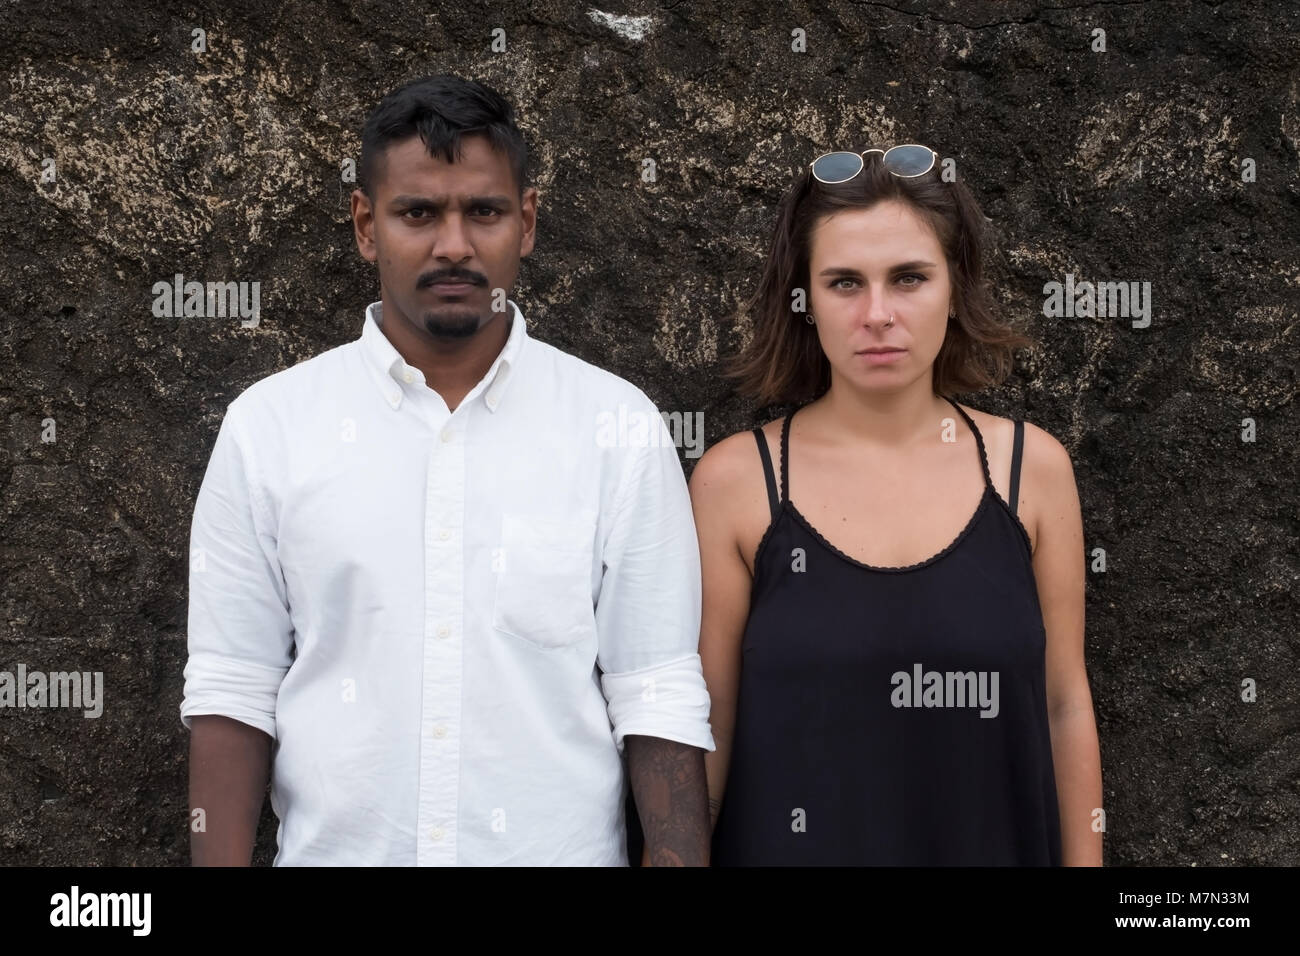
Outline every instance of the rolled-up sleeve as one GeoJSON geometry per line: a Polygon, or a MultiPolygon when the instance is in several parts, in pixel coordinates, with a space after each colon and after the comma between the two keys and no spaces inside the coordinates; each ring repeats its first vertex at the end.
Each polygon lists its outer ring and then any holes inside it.
{"type": "Polygon", "coordinates": [[[293,630],[284,583],[253,453],[242,425],[238,401],[227,409],[196,502],[191,529],[188,620],[188,660],[184,672],[184,695],[180,710],[182,724],[189,728],[194,715],[221,715],[241,721],[276,737],[276,701],[280,685],[292,661],[293,630]]]}
{"type": "Polygon", "coordinates": [[[605,568],[596,610],[602,689],[606,698],[616,746],[621,754],[626,734],[643,735],[681,742],[711,751],[715,749],[709,722],[710,699],[704,682],[698,648],[701,613],[701,578],[699,550],[687,488],[677,452],[656,408],[647,409],[661,430],[658,445],[627,452],[634,460],[622,483],[603,557],[605,568]]]}

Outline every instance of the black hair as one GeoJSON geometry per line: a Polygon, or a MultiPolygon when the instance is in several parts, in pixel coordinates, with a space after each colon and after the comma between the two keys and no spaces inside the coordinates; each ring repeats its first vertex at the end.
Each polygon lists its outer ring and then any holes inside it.
{"type": "Polygon", "coordinates": [[[413,80],[386,95],[369,115],[363,128],[358,185],[373,203],[375,177],[381,173],[384,150],[393,143],[419,134],[432,157],[440,155],[449,163],[459,160],[462,135],[484,134],[493,149],[507,155],[521,198],[527,181],[528,150],[522,134],[515,123],[511,105],[496,91],[477,82],[453,75],[441,74],[413,80]]]}

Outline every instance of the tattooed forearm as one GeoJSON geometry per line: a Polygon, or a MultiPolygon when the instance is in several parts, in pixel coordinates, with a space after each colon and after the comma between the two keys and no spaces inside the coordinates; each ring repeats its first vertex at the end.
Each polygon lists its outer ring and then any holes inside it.
{"type": "Polygon", "coordinates": [[[646,854],[653,866],[708,866],[711,828],[703,749],[681,743],[645,736],[629,735],[625,738],[630,781],[646,842],[646,854]]]}

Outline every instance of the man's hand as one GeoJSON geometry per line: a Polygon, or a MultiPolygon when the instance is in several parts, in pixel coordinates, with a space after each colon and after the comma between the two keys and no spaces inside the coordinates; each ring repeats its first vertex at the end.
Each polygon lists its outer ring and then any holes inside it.
{"type": "Polygon", "coordinates": [[[631,786],[645,838],[643,865],[664,866],[708,866],[711,836],[710,816],[703,749],[673,741],[638,735],[627,735],[624,739],[631,786]]]}

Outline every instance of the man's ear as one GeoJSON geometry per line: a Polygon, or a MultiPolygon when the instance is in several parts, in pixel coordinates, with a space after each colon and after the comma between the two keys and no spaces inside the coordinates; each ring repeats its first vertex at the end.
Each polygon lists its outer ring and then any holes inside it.
{"type": "Polygon", "coordinates": [[[527,257],[534,248],[535,238],[537,207],[539,199],[539,193],[537,189],[531,187],[524,190],[521,205],[521,216],[523,223],[520,246],[520,258],[527,257]]]}
{"type": "Polygon", "coordinates": [[[357,245],[361,256],[369,262],[376,262],[377,255],[373,234],[374,224],[373,206],[364,191],[358,188],[351,192],[351,213],[357,245]]]}

